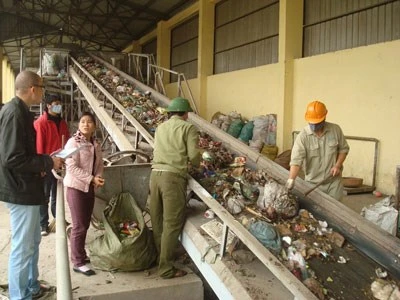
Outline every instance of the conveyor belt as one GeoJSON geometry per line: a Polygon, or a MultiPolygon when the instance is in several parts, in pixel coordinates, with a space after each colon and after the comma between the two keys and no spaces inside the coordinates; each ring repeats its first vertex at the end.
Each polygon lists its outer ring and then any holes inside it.
{"type": "MultiPolygon", "coordinates": [[[[263,246],[240,224],[231,216],[229,212],[213,199],[205,189],[192,178],[190,178],[189,183],[190,188],[213,210],[229,229],[233,231],[253,252],[260,260],[282,284],[287,290],[299,299],[316,299],[314,295],[299,281],[290,273],[282,263],[263,246]]],[[[88,95],[89,86],[78,76],[77,72],[71,69],[71,75],[73,79],[85,96],[90,98],[88,101],[102,123],[110,127],[110,117],[104,115],[106,106],[103,99],[103,105],[90,100],[97,98],[93,95],[88,95]]],[[[198,253],[204,252],[204,244],[198,246],[195,240],[192,239],[194,227],[187,225],[184,229],[182,243],[191,257],[198,267],[202,271],[204,263],[198,259],[198,253]]],[[[214,278],[214,281],[222,275],[224,278],[229,271],[219,260],[212,267],[207,270],[207,274],[202,274],[206,278],[214,278]]],[[[231,294],[233,299],[243,298],[247,294],[246,290],[239,286],[223,288],[219,285],[220,296],[231,294]],[[236,291],[238,294],[232,295],[232,291],[236,291]]],[[[75,64],[75,69],[79,68],[81,75],[88,77],[85,80],[89,79],[94,93],[106,91],[76,60],[72,59],[75,64]]],[[[117,102],[108,92],[103,93],[107,100],[106,101],[112,103],[119,111],[123,115],[128,119],[132,118],[117,102]]],[[[112,132],[109,132],[112,137],[116,136],[120,150],[123,151],[128,139],[123,142],[121,140],[121,131],[116,130],[117,126],[112,126],[112,132]]],[[[141,134],[145,133],[146,141],[153,145],[153,137],[149,135],[147,130],[138,122],[130,122],[141,134]]],[[[191,114],[189,119],[200,120],[196,115],[191,114]]],[[[228,277],[225,280],[227,285],[233,280],[228,277]]],[[[255,156],[251,152],[247,152],[248,157],[255,156]]],[[[220,279],[220,283],[224,284],[224,280],[220,279]]],[[[211,131],[210,136],[215,136],[211,131]]]]}
{"type": "MultiPolygon", "coordinates": [[[[390,235],[373,224],[366,221],[359,215],[327,195],[317,190],[305,198],[300,196],[311,186],[301,180],[297,180],[295,193],[301,197],[301,206],[311,211],[314,215],[327,221],[334,228],[340,232],[360,250],[389,270],[395,277],[400,277],[400,269],[399,264],[400,244],[397,238],[390,235]]],[[[314,295],[283,266],[281,262],[264,247],[216,201],[201,185],[192,178],[188,181],[190,187],[217,215],[221,219],[225,226],[234,232],[283,285],[290,293],[299,299],[315,299],[314,295]]],[[[111,105],[113,110],[117,110],[136,130],[136,135],[140,134],[153,147],[153,137],[144,126],[136,120],[81,66],[73,59],[75,71],[71,70],[71,76],[81,90],[103,124],[107,124],[113,132],[109,132],[113,139],[119,140],[118,145],[121,151],[129,147],[120,135],[110,123],[109,117],[105,116],[103,111],[99,110],[99,106],[107,107],[111,105]],[[102,98],[102,104],[97,103],[90,99],[102,98]],[[95,94],[97,96],[91,96],[87,93],[95,94]]],[[[206,132],[217,141],[222,141],[225,147],[234,153],[246,156],[250,167],[265,170],[279,182],[284,182],[287,177],[287,171],[251,149],[236,139],[194,114],[190,114],[189,120],[201,130],[206,132]]],[[[202,251],[192,239],[193,235],[193,227],[186,226],[182,237],[182,241],[189,254],[203,273],[204,263],[196,258],[202,251]]],[[[166,106],[169,100],[164,96],[139,82],[100,59],[93,57],[98,61],[119,74],[141,89],[151,91],[153,99],[162,106],[166,106]]],[[[204,278],[220,278],[218,272],[211,270],[204,270],[205,273],[213,271],[213,276],[204,273],[204,278]]],[[[233,295],[233,298],[239,298],[243,295],[233,295]]],[[[225,291],[220,296],[224,295],[225,291]]]]}

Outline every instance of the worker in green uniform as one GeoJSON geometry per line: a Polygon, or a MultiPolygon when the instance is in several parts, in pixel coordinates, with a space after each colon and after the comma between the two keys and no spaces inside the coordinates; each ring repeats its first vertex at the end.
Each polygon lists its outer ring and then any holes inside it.
{"type": "Polygon", "coordinates": [[[340,127],[336,124],[326,122],[327,108],[321,101],[314,101],[308,104],[305,116],[306,121],[309,123],[298,135],[293,146],[291,156],[289,177],[287,181],[286,186],[289,190],[293,189],[295,179],[299,173],[300,167],[304,164],[305,180],[315,185],[327,178],[332,177],[318,188],[341,202],[343,195],[343,186],[341,177],[343,168],[343,164],[349,151],[349,146],[340,127]]]}
{"type": "Polygon", "coordinates": [[[179,277],[186,275],[185,271],[174,267],[174,253],[178,243],[178,239],[185,221],[185,212],[188,167],[189,162],[194,168],[199,166],[201,156],[198,146],[198,132],[194,125],[186,121],[188,117],[188,113],[193,112],[188,101],[189,100],[179,97],[172,100],[167,109],[170,119],[158,127],[155,134],[154,156],[152,164],[152,170],[150,180],[150,212],[155,243],[159,257],[159,276],[165,279],[179,277]]]}

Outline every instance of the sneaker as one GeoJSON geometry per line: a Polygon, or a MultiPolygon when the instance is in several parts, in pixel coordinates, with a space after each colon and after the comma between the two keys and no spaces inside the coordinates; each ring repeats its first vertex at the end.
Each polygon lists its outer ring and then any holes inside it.
{"type": "Polygon", "coordinates": [[[41,227],[41,236],[46,236],[50,233],[48,233],[48,228],[46,227],[41,227]]]}

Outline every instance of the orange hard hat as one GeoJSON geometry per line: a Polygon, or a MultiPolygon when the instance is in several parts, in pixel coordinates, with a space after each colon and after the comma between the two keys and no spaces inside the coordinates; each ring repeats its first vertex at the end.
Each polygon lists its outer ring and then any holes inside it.
{"type": "Polygon", "coordinates": [[[323,121],[325,118],[328,112],[325,105],[321,102],[317,101],[312,101],[314,102],[309,103],[305,114],[305,118],[307,122],[313,124],[317,124],[323,121]]]}

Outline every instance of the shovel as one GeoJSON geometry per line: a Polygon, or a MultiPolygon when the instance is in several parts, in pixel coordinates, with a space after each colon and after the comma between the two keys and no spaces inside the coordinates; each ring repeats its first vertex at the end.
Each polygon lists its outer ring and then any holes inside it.
{"type": "Polygon", "coordinates": [[[327,178],[323,179],[322,181],[318,183],[313,187],[305,192],[304,195],[305,196],[307,196],[309,194],[321,185],[326,183],[331,179],[334,177],[330,174],[327,178]]]}

